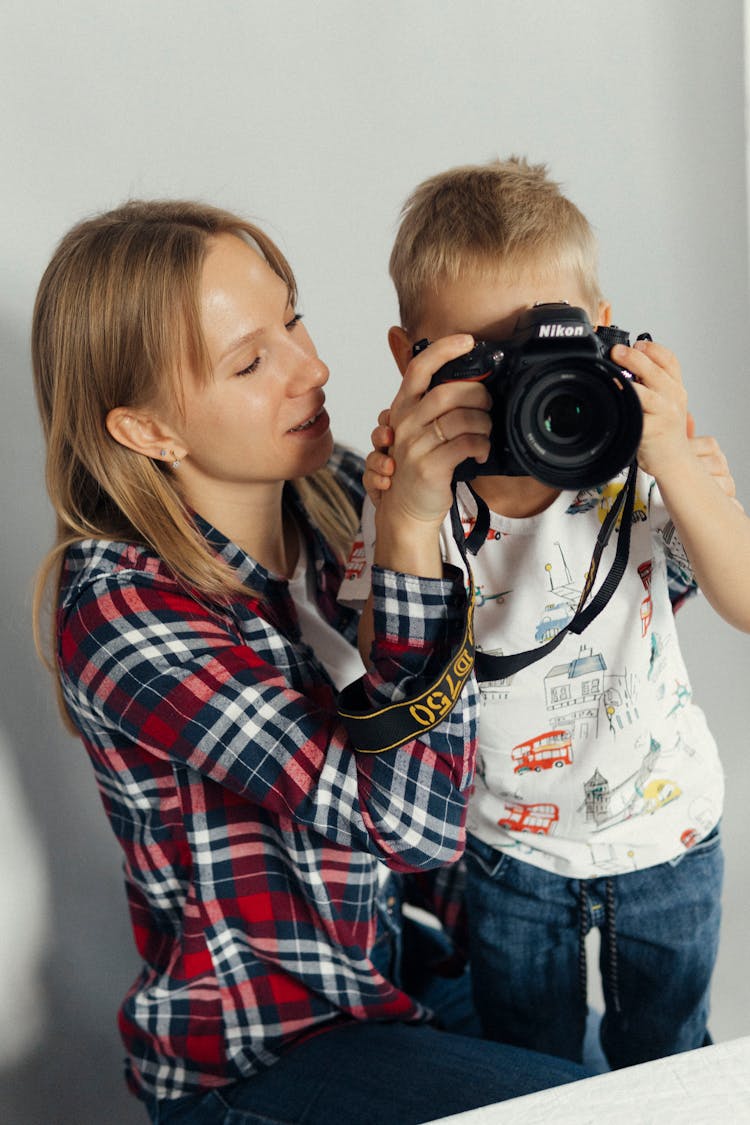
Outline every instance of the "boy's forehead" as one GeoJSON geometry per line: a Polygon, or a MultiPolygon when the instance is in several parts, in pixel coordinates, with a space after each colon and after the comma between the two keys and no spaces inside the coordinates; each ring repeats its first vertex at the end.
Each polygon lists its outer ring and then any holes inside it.
{"type": "Polygon", "coordinates": [[[563,301],[586,308],[587,303],[577,278],[570,269],[510,271],[503,267],[466,273],[460,276],[436,278],[423,294],[417,336],[433,339],[456,333],[470,333],[479,338],[497,338],[512,332],[517,316],[525,309],[539,303],[563,301]]]}

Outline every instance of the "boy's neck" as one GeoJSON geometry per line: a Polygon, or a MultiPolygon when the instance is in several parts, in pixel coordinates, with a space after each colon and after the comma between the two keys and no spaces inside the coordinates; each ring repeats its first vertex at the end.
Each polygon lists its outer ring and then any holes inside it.
{"type": "Polygon", "coordinates": [[[526,518],[541,513],[551,505],[560,493],[560,489],[555,489],[530,477],[494,476],[476,477],[471,483],[473,489],[485,502],[491,512],[509,518],[526,518]]]}

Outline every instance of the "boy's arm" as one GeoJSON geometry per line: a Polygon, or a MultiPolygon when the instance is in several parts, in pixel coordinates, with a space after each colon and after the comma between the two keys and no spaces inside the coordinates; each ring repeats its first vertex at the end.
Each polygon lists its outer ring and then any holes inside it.
{"type": "Polygon", "coordinates": [[[687,554],[698,584],[714,609],[731,624],[744,631],[750,631],[750,587],[747,576],[750,565],[750,520],[734,497],[734,486],[728,471],[721,472],[723,456],[713,439],[691,439],[689,435],[686,392],[682,383],[679,363],[673,353],[655,342],[639,340],[634,348],[617,347],[611,357],[636,376],[635,388],[643,407],[644,425],[638,460],[640,467],[655,478],[661,495],[687,554]]]}

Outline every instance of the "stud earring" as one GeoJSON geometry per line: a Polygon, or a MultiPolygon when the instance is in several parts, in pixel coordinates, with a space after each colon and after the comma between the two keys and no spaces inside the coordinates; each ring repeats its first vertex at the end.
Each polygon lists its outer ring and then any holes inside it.
{"type": "Polygon", "coordinates": [[[160,457],[162,458],[166,458],[167,454],[167,450],[165,449],[161,449],[160,452],[160,457]]]}
{"type": "Polygon", "coordinates": [[[179,469],[181,462],[177,457],[174,450],[170,450],[171,454],[174,459],[173,459],[171,467],[174,469],[179,469]]]}

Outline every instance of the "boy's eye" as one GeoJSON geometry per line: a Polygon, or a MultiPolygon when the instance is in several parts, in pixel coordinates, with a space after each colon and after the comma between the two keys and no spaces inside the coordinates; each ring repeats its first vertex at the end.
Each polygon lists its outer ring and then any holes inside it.
{"type": "Polygon", "coordinates": [[[303,313],[295,313],[293,316],[286,324],[286,328],[291,331],[301,322],[303,318],[303,313]]]}

